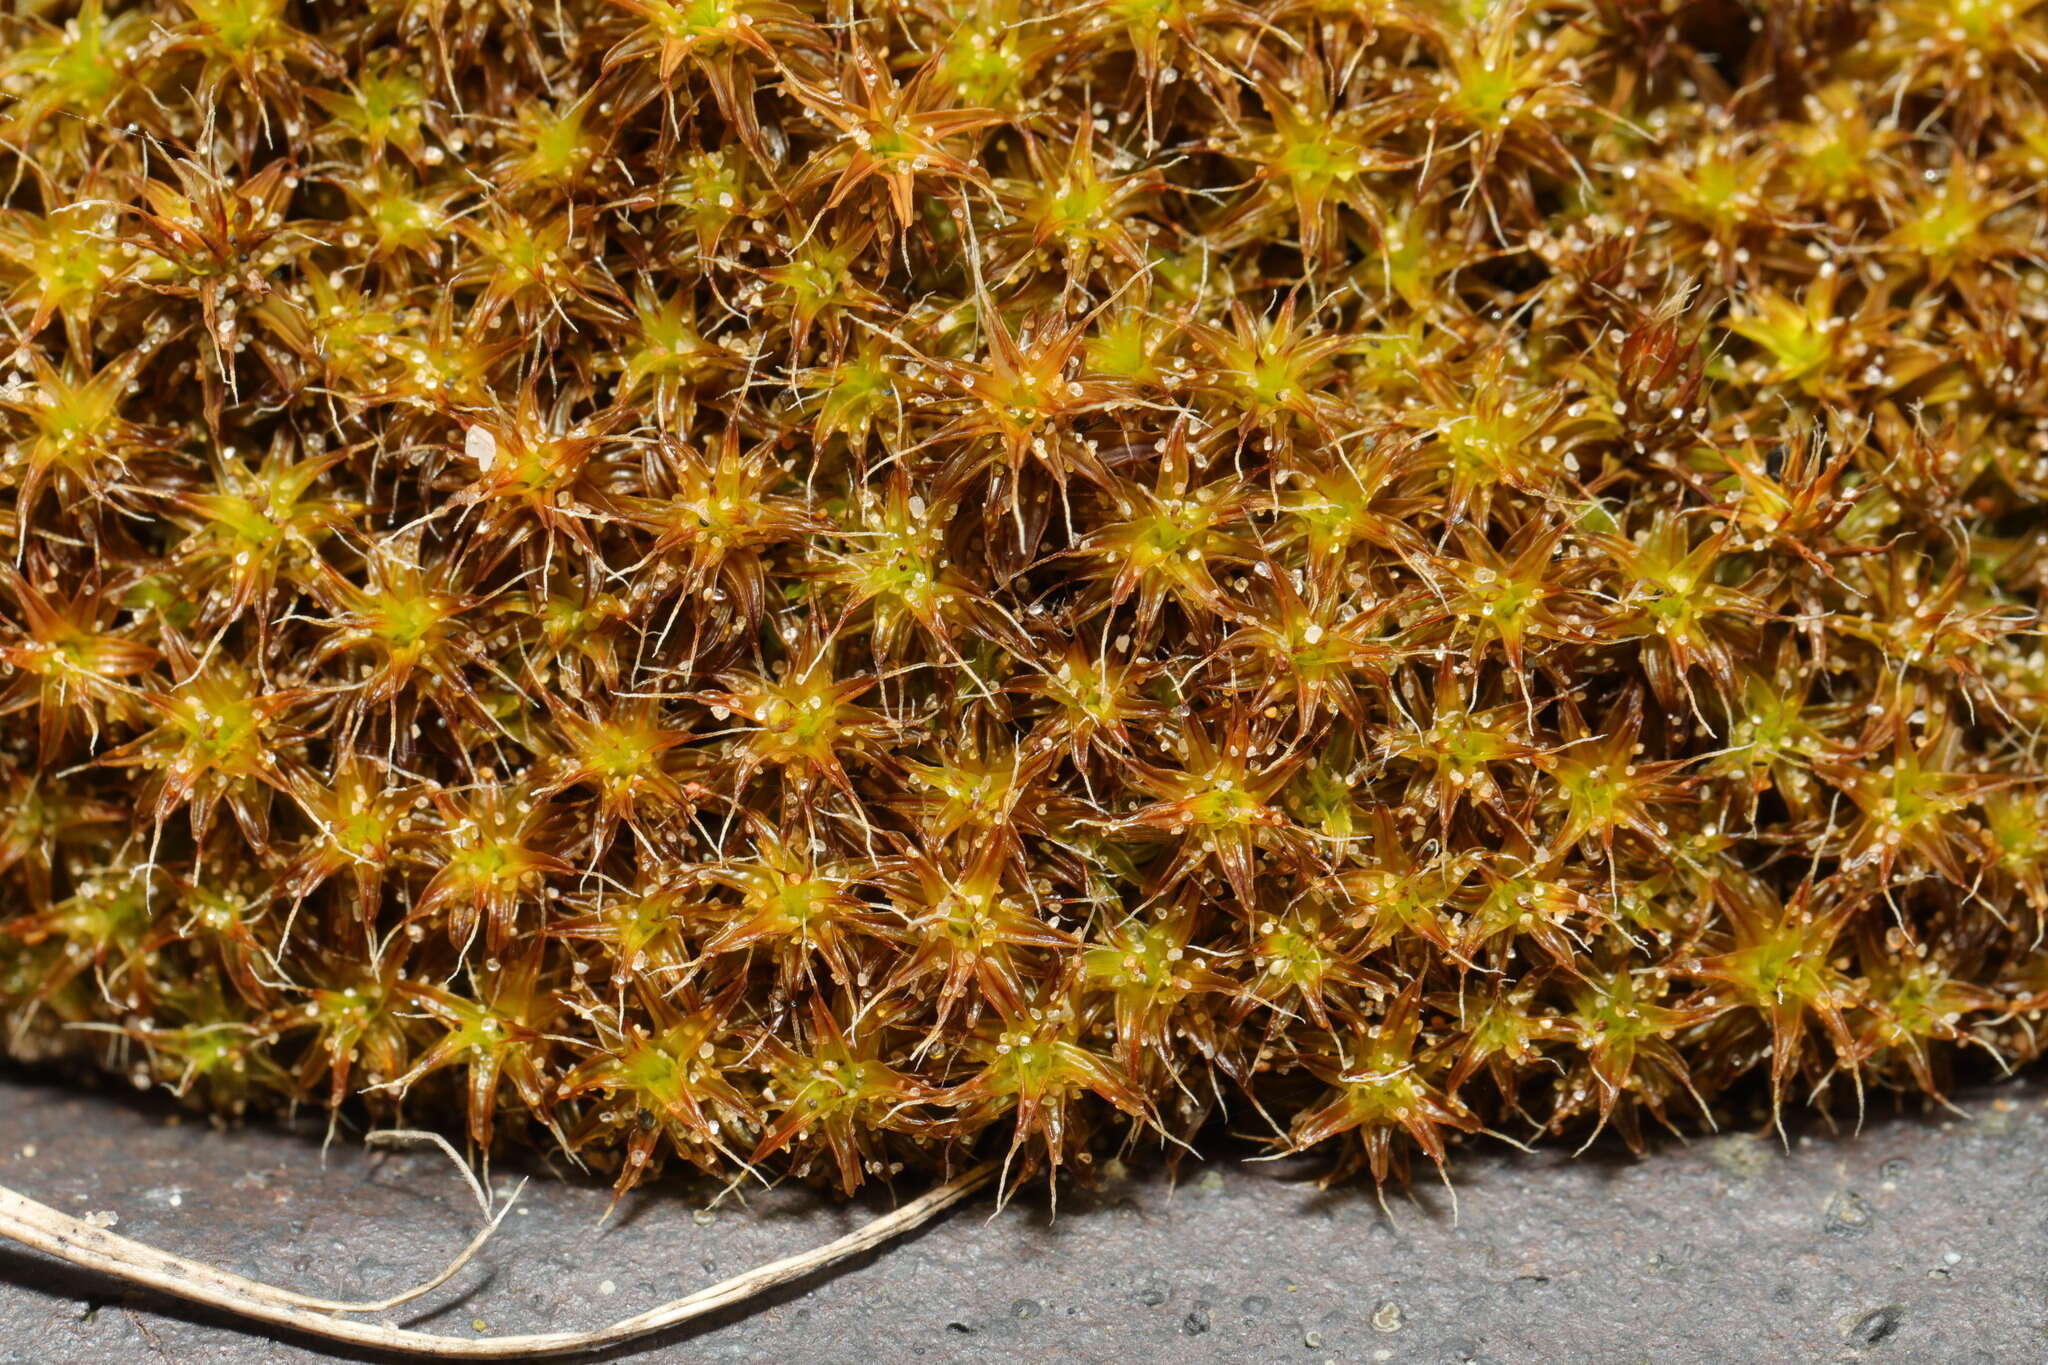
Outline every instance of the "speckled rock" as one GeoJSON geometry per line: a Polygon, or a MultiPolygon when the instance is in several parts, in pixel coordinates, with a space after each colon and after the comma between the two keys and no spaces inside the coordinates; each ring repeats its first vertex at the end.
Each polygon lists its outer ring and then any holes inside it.
{"type": "MultiPolygon", "coordinates": [[[[801,1360],[806,1365],[1302,1362],[1504,1365],[1865,1361],[1878,1365],[2019,1365],[2048,1359],[2048,1083],[2033,1081],[1967,1097],[1967,1117],[1872,1119],[1858,1136],[1795,1135],[1791,1148],[1745,1133],[1668,1144],[1650,1159],[1470,1151],[1454,1164],[1455,1196],[1427,1184],[1381,1208],[1368,1186],[1319,1191],[1302,1164],[1229,1162],[1113,1177],[1097,1192],[1062,1191],[1055,1219],[1041,1195],[1022,1197],[991,1218],[985,1204],[710,1325],[607,1358],[648,1364],[801,1360]]],[[[18,1078],[0,1081],[0,1182],[68,1211],[113,1213],[123,1234],[284,1284],[333,1295],[382,1295],[417,1280],[461,1248],[477,1210],[443,1158],[431,1151],[369,1154],[341,1139],[322,1158],[319,1129],[219,1131],[125,1097],[81,1094],[18,1078]]],[[[439,1331],[507,1332],[598,1325],[838,1234],[882,1204],[839,1205],[794,1188],[751,1193],[705,1210],[716,1189],[675,1183],[635,1194],[603,1225],[608,1191],[572,1181],[539,1180],[485,1255],[414,1319],[439,1331]]],[[[0,1251],[0,1365],[296,1365],[352,1357],[265,1336],[18,1252],[0,1251]]]]}

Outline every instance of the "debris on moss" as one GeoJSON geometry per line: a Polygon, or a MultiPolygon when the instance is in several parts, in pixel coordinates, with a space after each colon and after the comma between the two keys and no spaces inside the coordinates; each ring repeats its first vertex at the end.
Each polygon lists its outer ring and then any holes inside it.
{"type": "Polygon", "coordinates": [[[16,1055],[80,1054],[224,1112],[298,1102],[465,1123],[474,1143],[539,1142],[636,1183],[667,1163],[789,1172],[844,1188],[993,1151],[1039,1171],[1229,1121],[1382,1178],[1481,1127],[1528,1136],[1714,1122],[1718,1097],[1755,1075],[1779,1106],[1943,1090],[1959,1053],[2026,1062],[2048,994],[2048,657],[2039,628],[2048,546],[2048,13],[2029,0],[1082,1],[831,0],[30,0],[0,26],[0,732],[0,1008],[16,1055]]]}

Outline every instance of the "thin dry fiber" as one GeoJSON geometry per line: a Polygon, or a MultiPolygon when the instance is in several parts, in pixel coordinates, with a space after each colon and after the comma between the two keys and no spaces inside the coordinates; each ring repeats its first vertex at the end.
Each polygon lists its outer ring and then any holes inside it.
{"type": "Polygon", "coordinates": [[[305,1103],[562,1152],[631,1186],[667,1163],[855,1186],[917,1170],[1085,1168],[1122,1143],[1187,1141],[1209,1120],[1382,1177],[1482,1127],[1518,1138],[1724,1121],[1745,1076],[1782,1102],[1853,1108],[1877,1092],[1939,1092],[1960,1054],[2013,1065],[2041,1050],[2048,661],[2038,626],[2048,549],[2048,19],[2034,0],[1329,2],[1314,0],[545,0],[26,0],[0,26],[0,746],[0,1036],[17,1056],[82,1056],[220,1111],[305,1103]]]}

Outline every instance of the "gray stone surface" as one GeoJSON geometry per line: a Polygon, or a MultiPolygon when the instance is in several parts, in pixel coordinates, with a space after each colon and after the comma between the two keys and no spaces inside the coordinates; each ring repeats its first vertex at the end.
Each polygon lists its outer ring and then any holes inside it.
{"type": "MultiPolygon", "coordinates": [[[[986,1201],[868,1257],[784,1291],[756,1309],[607,1359],[641,1362],[788,1361],[809,1365],[965,1362],[1382,1362],[1607,1363],[1866,1361],[1879,1365],[2004,1365],[2048,1358],[2048,1086],[2036,1081],[1966,1097],[1967,1117],[1872,1120],[1858,1137],[1796,1136],[1791,1151],[1749,1133],[1665,1145],[1652,1159],[1472,1150],[1456,1163],[1457,1217],[1443,1188],[1423,1185],[1382,1212],[1367,1186],[1319,1192],[1302,1163],[1223,1162],[1114,1179],[1093,1195],[1064,1191],[1053,1221],[1042,1197],[1021,1198],[993,1217],[986,1201]]],[[[131,1237],[311,1292],[359,1297],[390,1293],[439,1267],[473,1232],[477,1210],[444,1159],[433,1152],[369,1154],[338,1141],[323,1163],[317,1134],[256,1127],[225,1133],[150,1105],[0,1076],[0,1182],[70,1212],[111,1211],[131,1237]]],[[[411,1320],[443,1332],[543,1330],[598,1325],[838,1234],[879,1203],[849,1210],[795,1189],[751,1193],[706,1212],[711,1189],[678,1182],[634,1197],[600,1227],[608,1192],[572,1182],[537,1182],[482,1259],[411,1320]]],[[[341,1358],[308,1344],[265,1337],[16,1251],[0,1249],[0,1363],[7,1365],[293,1365],[341,1358]]]]}

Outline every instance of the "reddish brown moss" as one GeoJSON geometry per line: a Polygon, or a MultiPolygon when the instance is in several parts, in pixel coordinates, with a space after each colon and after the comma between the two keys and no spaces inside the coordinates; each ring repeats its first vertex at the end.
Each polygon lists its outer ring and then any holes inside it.
{"type": "Polygon", "coordinates": [[[667,1160],[794,1171],[845,1187],[979,1145],[1056,1167],[1121,1141],[1187,1136],[1213,1114],[1375,1174],[1483,1125],[1532,1135],[1698,1122],[1747,1074],[1793,1102],[1941,1088],[1959,1049],[2028,1060],[2042,1004],[2048,669],[2038,628],[2048,537],[2048,219],[2048,20],[2027,0],[1956,4],[1604,0],[787,4],[766,0],[84,1],[0,20],[0,311],[14,340],[0,412],[0,999],[15,1052],[77,1051],[225,1110],[292,1099],[464,1117],[473,1139],[558,1144],[631,1185],[667,1160]]]}

